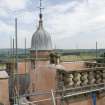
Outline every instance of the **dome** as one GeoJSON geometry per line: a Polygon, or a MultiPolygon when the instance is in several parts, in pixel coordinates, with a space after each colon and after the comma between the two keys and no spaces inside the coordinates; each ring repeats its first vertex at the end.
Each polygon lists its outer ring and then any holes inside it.
{"type": "Polygon", "coordinates": [[[33,34],[31,42],[31,50],[51,50],[52,48],[52,42],[51,37],[48,32],[45,31],[43,27],[42,16],[40,16],[39,25],[35,33],[33,34]]]}

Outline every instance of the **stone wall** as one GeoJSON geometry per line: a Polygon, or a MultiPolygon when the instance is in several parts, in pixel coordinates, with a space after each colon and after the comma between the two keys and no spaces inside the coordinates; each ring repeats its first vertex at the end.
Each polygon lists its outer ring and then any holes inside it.
{"type": "Polygon", "coordinates": [[[0,79],[0,102],[4,104],[5,105],[9,105],[9,91],[8,88],[9,90],[8,85],[8,79],[0,79]]]}

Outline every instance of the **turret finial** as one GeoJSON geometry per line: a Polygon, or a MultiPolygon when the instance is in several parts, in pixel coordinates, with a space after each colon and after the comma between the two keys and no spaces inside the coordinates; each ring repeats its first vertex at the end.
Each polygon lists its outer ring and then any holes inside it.
{"type": "Polygon", "coordinates": [[[42,9],[44,9],[42,6],[42,0],[40,0],[40,5],[39,9],[40,7],[40,12],[39,17],[41,21],[42,19],[42,9]]]}

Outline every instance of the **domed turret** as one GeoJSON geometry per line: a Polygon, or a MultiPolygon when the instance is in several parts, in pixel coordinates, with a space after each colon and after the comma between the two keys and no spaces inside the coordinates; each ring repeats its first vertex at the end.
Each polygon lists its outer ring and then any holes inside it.
{"type": "Polygon", "coordinates": [[[43,50],[51,50],[52,48],[52,44],[51,37],[48,32],[45,31],[43,27],[42,14],[41,15],[40,13],[39,18],[40,16],[39,25],[35,33],[33,34],[31,44],[31,50],[38,50],[36,51],[40,50],[38,51],[43,50]]]}

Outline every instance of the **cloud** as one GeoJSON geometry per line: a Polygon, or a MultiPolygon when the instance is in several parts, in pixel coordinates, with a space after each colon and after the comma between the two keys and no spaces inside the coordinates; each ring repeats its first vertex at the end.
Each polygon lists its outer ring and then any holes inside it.
{"type": "Polygon", "coordinates": [[[16,17],[20,18],[19,19],[19,21],[20,19],[23,24],[27,24],[34,23],[35,20],[37,20],[37,16],[36,18],[37,13],[35,12],[26,11],[22,11],[22,12],[16,14],[16,17]]]}
{"type": "MultiPolygon", "coordinates": [[[[46,0],[45,4],[47,5],[43,12],[43,17],[45,29],[50,33],[54,42],[57,46],[57,48],[73,48],[78,42],[80,48],[93,48],[94,46],[95,41],[98,40],[104,42],[105,42],[104,36],[105,30],[104,32],[105,26],[105,2],[102,0],[88,0],[88,3],[87,0],[68,0],[64,2],[60,3],[61,2],[54,1],[52,1],[56,3],[49,2],[51,3],[47,3],[47,0],[46,0]],[[69,45],[69,46],[66,45],[70,44],[69,45]]],[[[4,10],[0,14],[0,16],[6,17],[10,16],[12,20],[11,24],[7,24],[6,21],[11,21],[7,17],[5,21],[1,19],[1,21],[0,34],[5,32],[5,33],[7,36],[14,32],[14,18],[15,16],[18,17],[18,21],[19,41],[19,47],[21,47],[25,44],[24,43],[23,41],[25,36],[28,37],[28,45],[26,46],[30,47],[31,38],[37,27],[35,26],[38,26],[38,15],[39,11],[37,7],[36,1],[34,0],[28,1],[30,0],[1,0],[0,8],[1,6],[2,8],[0,11],[4,10]],[[5,11],[8,7],[10,9],[9,13],[5,11]],[[31,6],[30,4],[29,2],[31,2],[31,6]]]]}
{"type": "Polygon", "coordinates": [[[4,22],[0,21],[0,32],[4,33],[9,34],[14,31],[13,27],[12,26],[7,24],[4,22]]]}
{"type": "Polygon", "coordinates": [[[74,2],[71,3],[71,2],[54,6],[50,7],[48,7],[48,11],[46,13],[46,19],[47,27],[51,27],[49,28],[50,32],[54,33],[56,37],[59,36],[58,38],[60,37],[71,36],[75,34],[79,31],[80,31],[80,27],[84,24],[86,24],[82,21],[85,21],[85,17],[87,17],[87,15],[86,10],[82,10],[84,9],[85,2],[84,4],[82,3],[81,5],[81,2],[74,1],[74,2]],[[80,23],[83,22],[83,24],[80,23]],[[81,9],[82,7],[83,9],[81,9]]]}
{"type": "MultiPolygon", "coordinates": [[[[58,48],[69,48],[70,48],[70,45],[72,49],[71,43],[68,47],[67,46],[66,40],[69,39],[68,43],[72,42],[72,38],[71,38],[72,36],[74,40],[75,38],[79,39],[78,38],[81,40],[78,40],[78,43],[81,43],[82,46],[79,47],[84,48],[86,48],[85,44],[86,46],[87,44],[87,48],[93,48],[94,44],[95,41],[99,39],[101,41],[104,36],[105,38],[105,35],[102,33],[105,33],[104,29],[105,27],[105,4],[103,0],[88,0],[88,4],[85,0],[82,0],[82,2],[76,2],[78,1],[72,2],[72,4],[71,5],[67,3],[63,4],[59,4],[53,7],[49,7],[48,13],[46,18],[47,22],[46,21],[47,25],[46,27],[50,27],[48,29],[53,33],[55,38],[54,38],[56,41],[57,46],[58,44],[58,48]],[[90,39],[93,43],[91,43],[89,41],[90,39]],[[92,36],[94,36],[95,37],[91,39],[92,36]],[[60,47],[63,45],[65,47],[60,47]],[[78,37],[83,37],[81,38],[78,37]],[[61,38],[61,42],[60,40],[61,38]],[[64,38],[64,42],[63,40],[64,38]],[[81,34],[82,33],[84,34],[81,34]]],[[[74,41],[74,46],[76,43],[76,41],[74,41]]]]}
{"type": "Polygon", "coordinates": [[[26,6],[27,0],[0,0],[0,7],[5,8],[7,8],[11,10],[24,9],[26,6]]]}
{"type": "Polygon", "coordinates": [[[5,9],[1,8],[0,9],[0,17],[4,17],[8,15],[8,14],[5,9]]]}
{"type": "MultiPolygon", "coordinates": [[[[15,38],[15,27],[13,23],[13,25],[9,24],[4,23],[6,22],[0,21],[0,26],[1,24],[0,31],[0,38],[1,36],[0,41],[1,45],[0,43],[0,48],[6,48],[10,47],[10,37],[15,38]]],[[[24,39],[27,38],[28,39],[27,42],[27,46],[29,49],[30,45],[29,43],[31,43],[31,36],[33,33],[33,31],[29,31],[28,29],[26,30],[27,29],[22,29],[21,25],[20,27],[19,25],[19,21],[18,24],[18,47],[20,48],[24,48],[24,39]]]]}

